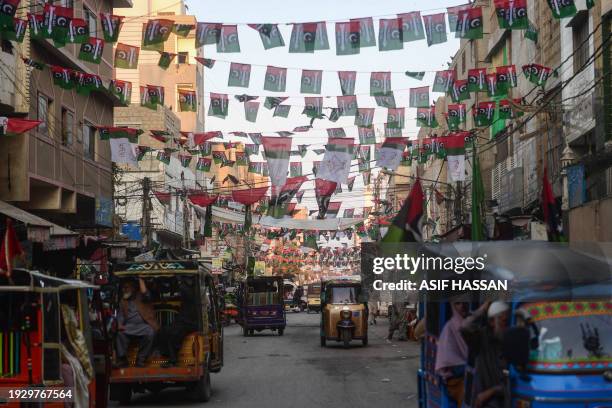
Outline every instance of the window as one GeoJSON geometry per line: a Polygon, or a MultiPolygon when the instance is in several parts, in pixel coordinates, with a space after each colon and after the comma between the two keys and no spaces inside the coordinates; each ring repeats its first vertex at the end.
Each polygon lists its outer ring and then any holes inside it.
{"type": "Polygon", "coordinates": [[[588,40],[589,34],[588,13],[581,17],[580,15],[576,16],[572,25],[573,37],[574,59],[574,72],[577,72],[582,66],[586,64],[589,58],[589,42],[588,40]]]}
{"type": "Polygon", "coordinates": [[[74,128],[74,113],[66,108],[62,107],[61,112],[61,140],[63,145],[69,146],[73,144],[74,128]]]}
{"type": "Polygon", "coordinates": [[[189,62],[189,53],[187,52],[178,52],[177,61],[178,64],[188,64],[189,62]]]}
{"type": "Polygon", "coordinates": [[[88,22],[89,33],[91,37],[97,37],[97,18],[96,14],[91,11],[91,10],[84,6],[83,10],[84,20],[88,22]]]}
{"type": "Polygon", "coordinates": [[[45,136],[50,137],[49,127],[50,123],[49,117],[51,105],[52,101],[45,95],[40,93],[38,95],[37,119],[43,122],[38,126],[38,130],[41,134],[45,136]]]}
{"type": "Polygon", "coordinates": [[[95,140],[97,129],[91,124],[87,122],[83,122],[83,153],[85,157],[94,160],[95,156],[95,140]]]}

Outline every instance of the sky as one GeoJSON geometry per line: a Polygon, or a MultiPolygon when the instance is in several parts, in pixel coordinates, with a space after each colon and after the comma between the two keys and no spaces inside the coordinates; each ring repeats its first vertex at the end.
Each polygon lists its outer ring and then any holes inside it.
{"type": "MultiPolygon", "coordinates": [[[[272,132],[286,130],[291,131],[294,127],[308,124],[309,120],[302,113],[305,96],[318,96],[300,94],[301,69],[324,70],[321,96],[332,96],[323,98],[323,106],[336,106],[336,96],[341,94],[337,71],[348,70],[358,71],[355,92],[358,96],[358,107],[376,107],[374,99],[369,96],[369,73],[375,71],[392,71],[392,86],[398,107],[408,107],[409,88],[432,85],[435,71],[446,69],[460,42],[447,30],[448,42],[427,48],[426,40],[404,43],[404,50],[380,52],[377,47],[362,48],[360,54],[348,56],[336,56],[335,51],[335,22],[361,17],[373,17],[375,30],[378,36],[378,19],[418,10],[423,15],[445,12],[446,7],[464,4],[466,0],[386,0],[382,1],[360,0],[343,1],[337,0],[310,0],[306,2],[271,0],[248,1],[244,0],[186,0],[189,14],[195,15],[198,21],[238,24],[241,53],[217,53],[215,45],[205,45],[203,56],[217,60],[213,69],[205,69],[205,92],[230,93],[229,114],[225,120],[212,117],[206,117],[206,130],[258,132],[274,136],[272,132]],[[297,54],[288,52],[292,23],[326,21],[330,50],[316,51],[311,54],[297,54]],[[277,23],[287,46],[267,50],[263,48],[258,32],[245,25],[249,23],[277,23]],[[287,72],[287,88],[285,93],[271,93],[263,89],[266,65],[291,68],[287,72]],[[249,88],[227,87],[229,62],[252,64],[249,88]],[[287,119],[272,116],[273,111],[263,108],[264,96],[291,96],[284,104],[294,105],[287,119]],[[232,95],[258,95],[261,103],[256,124],[245,121],[243,104],[235,100],[232,95]],[[420,81],[404,76],[404,71],[428,71],[424,79],[420,81]]],[[[309,144],[311,149],[323,148],[327,140],[326,128],[344,127],[348,136],[359,140],[353,117],[344,117],[334,123],[327,120],[316,120],[310,132],[292,135],[294,150],[298,144],[309,144]]],[[[354,165],[352,175],[358,175],[353,192],[333,197],[332,201],[344,201],[339,216],[348,208],[359,208],[363,206],[363,183],[354,165]]],[[[406,127],[403,133],[405,137],[416,138],[416,109],[406,109],[406,127]]],[[[310,175],[313,161],[323,159],[311,150],[303,160],[303,172],[310,175]]],[[[316,208],[311,182],[305,186],[305,203],[312,208],[316,208]]],[[[377,108],[373,123],[382,125],[386,120],[387,109],[377,108]]],[[[292,156],[292,161],[300,161],[300,156],[292,156]]],[[[251,157],[255,161],[264,161],[260,158],[251,157]]],[[[205,98],[208,107],[208,94],[205,98]]]]}

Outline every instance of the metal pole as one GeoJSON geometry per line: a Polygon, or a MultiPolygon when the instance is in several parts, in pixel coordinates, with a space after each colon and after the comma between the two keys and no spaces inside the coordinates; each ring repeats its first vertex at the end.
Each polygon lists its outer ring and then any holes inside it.
{"type": "Polygon", "coordinates": [[[151,238],[151,228],[150,205],[150,197],[151,181],[149,177],[143,177],[143,191],[142,214],[142,245],[144,249],[148,249],[150,247],[152,239],[151,238]]]}

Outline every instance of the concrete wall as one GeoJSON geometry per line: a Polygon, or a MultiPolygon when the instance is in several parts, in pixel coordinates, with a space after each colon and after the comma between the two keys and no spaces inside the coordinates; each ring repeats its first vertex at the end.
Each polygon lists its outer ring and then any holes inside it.
{"type": "Polygon", "coordinates": [[[587,241],[608,242],[612,241],[612,227],[608,221],[612,212],[612,197],[601,200],[592,201],[580,207],[572,209],[569,213],[569,222],[570,240],[574,242],[581,241],[587,241]]]}

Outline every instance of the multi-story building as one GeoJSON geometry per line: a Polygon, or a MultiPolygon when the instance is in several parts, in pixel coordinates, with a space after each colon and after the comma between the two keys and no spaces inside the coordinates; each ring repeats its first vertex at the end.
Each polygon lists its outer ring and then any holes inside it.
{"type": "MultiPolygon", "coordinates": [[[[0,161],[7,164],[0,167],[0,198],[30,211],[40,213],[57,223],[75,228],[89,228],[101,225],[112,226],[112,166],[108,141],[99,140],[97,127],[113,125],[113,106],[120,102],[106,92],[94,91],[87,95],[55,86],[49,66],[54,65],[99,76],[106,84],[113,76],[113,47],[106,43],[99,65],[78,59],[81,44],[67,44],[59,47],[47,38],[31,38],[29,29],[22,44],[4,42],[0,58],[0,108],[2,116],[15,116],[41,120],[43,124],[26,134],[0,140],[0,161]],[[21,58],[29,58],[44,65],[42,70],[26,68],[21,58]]],[[[132,5],[130,0],[63,0],[58,5],[72,8],[74,17],[83,19],[88,23],[90,37],[102,38],[100,13],[113,11],[113,7],[127,10],[132,5]]],[[[43,15],[43,3],[29,2],[31,6],[18,9],[18,17],[26,18],[26,12],[43,15]]]]}

